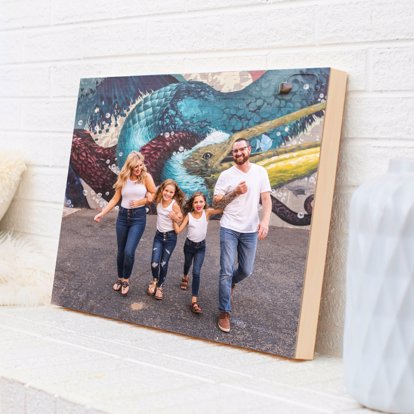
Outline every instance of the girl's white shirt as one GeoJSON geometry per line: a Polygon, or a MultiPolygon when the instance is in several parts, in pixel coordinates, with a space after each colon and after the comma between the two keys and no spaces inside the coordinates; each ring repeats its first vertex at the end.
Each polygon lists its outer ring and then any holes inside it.
{"type": "Polygon", "coordinates": [[[189,219],[188,224],[188,229],[187,238],[192,241],[196,243],[203,241],[206,237],[207,234],[208,222],[205,209],[203,209],[201,217],[197,219],[197,218],[193,217],[191,211],[188,215],[189,219]]]}
{"type": "Polygon", "coordinates": [[[175,202],[174,198],[169,205],[165,208],[162,206],[162,202],[158,203],[157,206],[157,230],[163,233],[168,232],[174,230],[173,225],[173,221],[168,216],[173,210],[173,206],[175,202]]]}

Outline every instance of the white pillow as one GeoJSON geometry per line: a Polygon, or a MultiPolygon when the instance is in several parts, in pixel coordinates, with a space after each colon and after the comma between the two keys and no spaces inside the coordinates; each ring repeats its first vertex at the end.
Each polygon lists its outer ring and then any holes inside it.
{"type": "Polygon", "coordinates": [[[9,207],[18,187],[22,174],[26,170],[26,166],[23,157],[17,153],[7,152],[3,150],[0,150],[0,220],[1,220],[9,207]]]}

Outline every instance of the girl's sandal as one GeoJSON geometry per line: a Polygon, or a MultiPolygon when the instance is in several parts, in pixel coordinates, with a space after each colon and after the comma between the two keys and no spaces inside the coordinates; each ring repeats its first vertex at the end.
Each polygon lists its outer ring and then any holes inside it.
{"type": "Polygon", "coordinates": [[[122,296],[127,296],[127,295],[129,291],[129,283],[127,281],[123,281],[125,282],[122,282],[121,293],[122,296]]]}
{"type": "Polygon", "coordinates": [[[200,314],[202,313],[202,309],[201,308],[197,302],[193,302],[190,306],[191,311],[196,314],[200,314]]]}
{"type": "Polygon", "coordinates": [[[123,280],[119,279],[115,283],[112,288],[113,288],[113,290],[118,292],[119,291],[121,290],[122,285],[122,281],[123,280]]]}
{"type": "Polygon", "coordinates": [[[153,296],[155,293],[157,285],[157,280],[155,279],[152,281],[151,281],[148,287],[146,292],[149,296],[153,296]]]}
{"type": "Polygon", "coordinates": [[[189,283],[189,279],[190,278],[182,276],[184,277],[182,279],[180,285],[181,290],[187,290],[188,288],[189,283]]]}
{"type": "Polygon", "coordinates": [[[164,299],[163,298],[163,292],[161,287],[157,287],[155,294],[155,299],[160,300],[164,299]]]}

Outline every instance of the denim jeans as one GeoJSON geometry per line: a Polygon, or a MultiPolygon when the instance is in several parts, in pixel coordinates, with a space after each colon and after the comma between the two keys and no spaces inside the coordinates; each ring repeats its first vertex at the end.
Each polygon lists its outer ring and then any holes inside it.
{"type": "Polygon", "coordinates": [[[177,236],[175,232],[171,231],[164,233],[162,233],[157,230],[154,238],[153,245],[151,262],[151,266],[152,274],[153,278],[158,280],[157,285],[158,287],[162,287],[166,277],[168,268],[168,264],[171,256],[175,248],[177,241],[177,236]]]}
{"type": "Polygon", "coordinates": [[[134,264],[135,256],[135,252],[139,242],[145,229],[146,221],[146,211],[144,207],[132,209],[127,209],[120,207],[116,224],[116,230],[118,251],[117,256],[117,263],[118,277],[121,278],[129,279],[134,264]]]}
{"type": "Polygon", "coordinates": [[[192,241],[187,238],[184,244],[184,275],[188,275],[188,273],[192,263],[193,263],[192,282],[192,296],[198,296],[199,289],[200,283],[200,277],[201,267],[203,263],[205,257],[206,245],[205,240],[197,243],[192,241]]]}
{"type": "Polygon", "coordinates": [[[219,287],[219,311],[231,312],[231,291],[232,285],[236,284],[252,274],[256,252],[257,244],[257,232],[251,233],[241,233],[222,227],[220,229],[220,264],[219,287]],[[235,261],[236,257],[238,262],[238,266],[235,270],[235,261]]]}

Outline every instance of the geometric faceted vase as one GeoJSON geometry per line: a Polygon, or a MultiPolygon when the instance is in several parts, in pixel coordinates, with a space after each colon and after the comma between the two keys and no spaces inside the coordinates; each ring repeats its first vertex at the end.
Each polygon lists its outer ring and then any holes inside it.
{"type": "Polygon", "coordinates": [[[350,225],[347,270],[346,310],[344,344],[344,356],[345,384],[348,391],[358,402],[370,408],[393,413],[414,413],[414,160],[392,160],[387,174],[372,180],[361,186],[353,195],[350,210],[350,225]]]}

